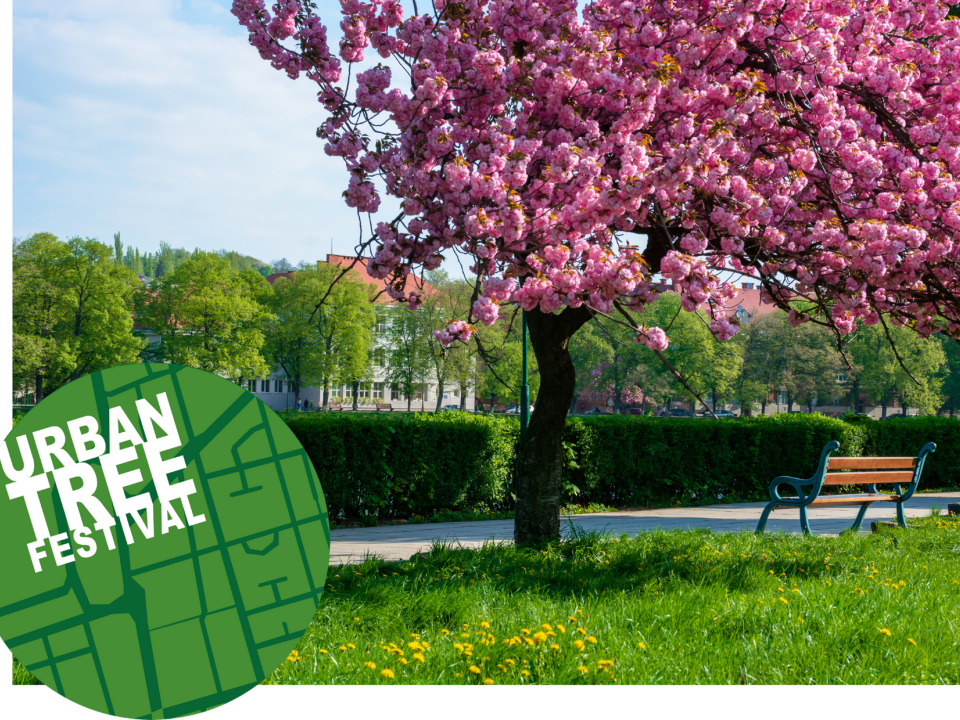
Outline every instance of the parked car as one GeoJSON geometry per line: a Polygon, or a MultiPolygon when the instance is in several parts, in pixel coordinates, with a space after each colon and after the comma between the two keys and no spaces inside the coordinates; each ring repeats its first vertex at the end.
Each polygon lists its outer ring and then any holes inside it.
{"type": "MultiPolygon", "coordinates": [[[[504,412],[507,414],[519,414],[522,406],[516,405],[511,405],[506,408],[504,412]]],[[[530,404],[529,409],[529,413],[532,414],[534,410],[534,406],[530,404]]]]}
{"type": "MultiPolygon", "coordinates": [[[[728,410],[724,409],[718,409],[714,411],[714,415],[719,419],[735,419],[737,416],[732,412],[728,410]]],[[[710,417],[709,414],[705,416],[710,417]]]]}
{"type": "Polygon", "coordinates": [[[636,408],[632,407],[630,408],[623,408],[621,411],[622,414],[631,415],[643,415],[643,408],[636,408]]]}
{"type": "Polygon", "coordinates": [[[592,409],[584,412],[583,414],[586,415],[596,415],[598,416],[603,414],[602,410],[600,407],[596,407],[592,409]]]}
{"type": "Polygon", "coordinates": [[[446,405],[441,408],[438,412],[459,412],[462,410],[458,404],[452,404],[450,405],[446,405]]]}
{"type": "Polygon", "coordinates": [[[667,417],[679,417],[690,418],[694,417],[693,413],[687,409],[681,408],[673,408],[667,412],[667,417]]]}

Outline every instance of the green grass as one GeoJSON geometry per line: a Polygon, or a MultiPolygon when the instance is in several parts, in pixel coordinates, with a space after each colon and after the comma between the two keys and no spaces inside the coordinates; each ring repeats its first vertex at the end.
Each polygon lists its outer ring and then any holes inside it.
{"type": "Polygon", "coordinates": [[[43,683],[36,678],[14,657],[13,660],[13,677],[12,675],[13,685],[39,685],[43,683]]]}
{"type": "Polygon", "coordinates": [[[960,637],[960,571],[956,563],[960,524],[950,517],[915,521],[920,530],[892,530],[864,536],[816,537],[714,533],[707,531],[645,533],[636,538],[605,539],[591,534],[538,551],[489,546],[477,551],[437,546],[428,557],[394,564],[371,559],[360,565],[331,568],[327,590],[315,620],[296,653],[266,681],[275,684],[380,683],[422,684],[535,683],[884,684],[960,682],[957,648],[960,637]]]}
{"type": "Polygon", "coordinates": [[[730,534],[704,530],[642,533],[639,537],[606,538],[589,533],[539,550],[489,545],[478,551],[437,545],[428,556],[391,564],[372,558],[359,565],[332,567],[318,615],[294,655],[265,681],[271,684],[483,684],[623,684],[903,684],[960,682],[960,619],[960,569],[955,561],[960,544],[960,519],[935,515],[913,522],[916,530],[884,529],[873,535],[822,536],[730,534]]]}

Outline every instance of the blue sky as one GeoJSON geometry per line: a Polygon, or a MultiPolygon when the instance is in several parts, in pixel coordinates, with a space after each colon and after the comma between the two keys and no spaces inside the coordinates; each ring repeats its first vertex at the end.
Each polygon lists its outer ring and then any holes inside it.
{"type": "MultiPolygon", "coordinates": [[[[356,214],[342,203],[347,174],[340,159],[328,158],[314,132],[324,117],[313,84],[304,78],[295,82],[270,67],[246,41],[246,32],[229,11],[231,0],[14,0],[13,17],[13,237],[26,237],[37,231],[50,231],[61,237],[96,237],[109,244],[118,230],[124,242],[152,252],[162,241],[189,248],[232,249],[263,259],[316,260],[328,252],[350,253],[359,236],[356,214]]],[[[339,3],[325,0],[326,13],[332,41],[339,36],[339,3]]],[[[395,201],[384,201],[384,215],[395,209],[395,201]]]]}

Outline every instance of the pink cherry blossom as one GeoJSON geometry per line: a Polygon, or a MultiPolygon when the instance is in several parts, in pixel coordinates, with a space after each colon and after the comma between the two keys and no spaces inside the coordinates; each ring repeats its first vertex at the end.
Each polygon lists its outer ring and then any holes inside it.
{"type": "MultiPolygon", "coordinates": [[[[672,280],[685,309],[726,308],[710,321],[715,336],[729,340],[739,327],[728,318],[732,298],[724,270],[762,278],[765,296],[785,309],[799,295],[816,308],[792,319],[799,324],[817,315],[842,335],[885,314],[924,333],[939,329],[960,336],[960,23],[940,0],[747,0],[673,0],[668,3],[556,0],[435,0],[429,13],[408,16],[397,0],[341,0],[340,16],[321,19],[312,5],[294,1],[235,0],[232,8],[259,54],[279,71],[314,82],[324,116],[317,131],[327,153],[345,163],[345,203],[363,213],[399,209],[398,218],[380,225],[368,242],[371,274],[398,288],[410,272],[438,267],[453,249],[468,254],[481,291],[471,315],[482,323],[494,323],[504,302],[550,314],[585,306],[592,312],[614,312],[617,303],[636,312],[655,299],[662,278],[672,280]],[[368,60],[372,52],[405,69],[402,77],[368,60]],[[343,30],[339,46],[331,49],[327,36],[329,22],[343,30]],[[343,64],[354,65],[353,83],[343,82],[343,64]]],[[[421,298],[391,288],[394,299],[417,306],[421,298]]],[[[638,334],[639,341],[661,344],[656,328],[638,334]]]]}

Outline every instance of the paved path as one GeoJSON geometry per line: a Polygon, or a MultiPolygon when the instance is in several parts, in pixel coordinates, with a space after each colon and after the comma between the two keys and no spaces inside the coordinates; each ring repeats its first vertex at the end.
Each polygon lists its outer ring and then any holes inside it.
{"type": "MultiPolygon", "coordinates": [[[[418,552],[429,550],[433,540],[442,539],[468,547],[477,547],[488,541],[512,541],[513,520],[498,521],[457,522],[333,530],[330,562],[334,565],[358,562],[368,555],[376,555],[388,560],[405,560],[418,552]]],[[[765,502],[718,505],[694,508],[670,508],[642,511],[602,513],[566,516],[561,519],[562,532],[566,535],[573,525],[587,531],[606,531],[618,535],[624,533],[632,535],[660,527],[664,529],[687,529],[705,527],[718,531],[754,531],[765,502]]],[[[858,507],[811,509],[808,514],[812,531],[816,534],[836,534],[849,527],[855,518],[858,507]]],[[[928,515],[933,506],[939,507],[944,513],[949,502],[960,502],[960,492],[918,493],[903,508],[908,518],[928,515]]],[[[773,512],[767,524],[767,532],[800,533],[799,516],[797,509],[778,509],[773,512]]],[[[867,510],[862,532],[870,532],[870,521],[890,519],[895,516],[895,506],[877,502],[867,510]]]]}

